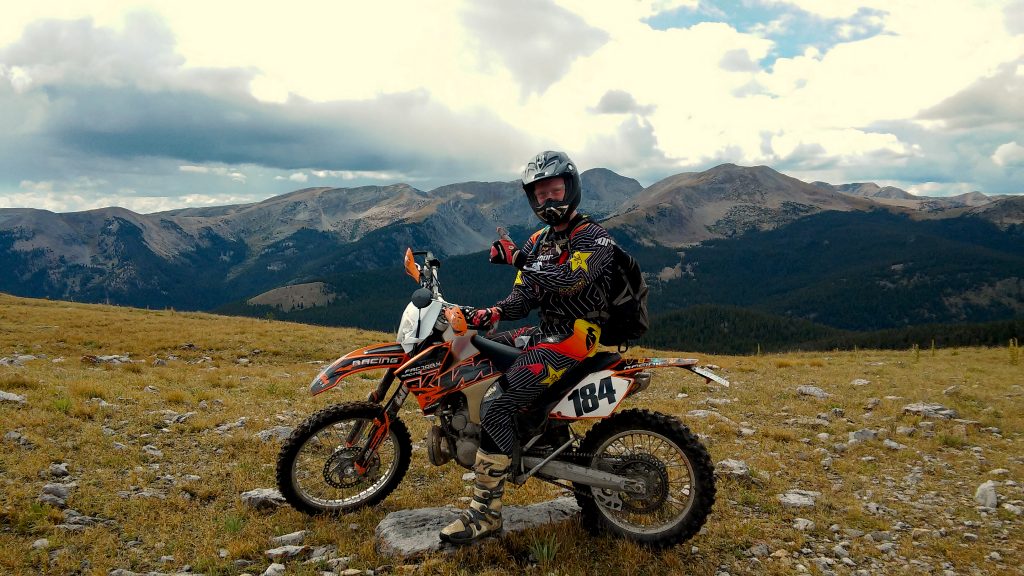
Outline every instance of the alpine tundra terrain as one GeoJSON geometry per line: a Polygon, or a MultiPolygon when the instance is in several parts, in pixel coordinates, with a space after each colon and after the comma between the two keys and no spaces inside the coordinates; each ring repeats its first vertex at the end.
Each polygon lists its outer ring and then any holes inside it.
{"type": "MultiPolygon", "coordinates": [[[[463,507],[471,489],[458,466],[431,467],[422,448],[414,451],[412,467],[399,489],[379,506],[341,518],[311,518],[272,502],[256,508],[245,493],[274,487],[274,464],[281,438],[308,414],[331,403],[364,399],[377,376],[372,372],[314,399],[306,386],[325,363],[358,346],[393,338],[391,334],[233,317],[0,297],[0,574],[306,574],[652,574],[1020,574],[1024,556],[1024,371],[1019,348],[1012,342],[998,347],[836,352],[746,356],[708,356],[696,351],[630,350],[634,355],[693,356],[719,367],[733,387],[710,386],[686,371],[659,371],[649,390],[626,404],[675,414],[703,438],[716,465],[718,499],[703,531],[682,546],[655,553],[620,540],[591,536],[575,519],[503,535],[471,548],[405,558],[382,553],[374,529],[391,512],[450,504],[463,507]]],[[[565,496],[558,488],[534,481],[507,490],[507,505],[534,504],[565,496]]],[[[419,447],[428,427],[411,400],[401,414],[419,447]]]]}

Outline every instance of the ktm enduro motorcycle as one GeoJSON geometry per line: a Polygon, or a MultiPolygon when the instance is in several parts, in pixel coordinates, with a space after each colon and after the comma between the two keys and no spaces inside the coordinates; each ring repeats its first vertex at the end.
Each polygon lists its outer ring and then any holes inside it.
{"type": "MultiPolygon", "coordinates": [[[[348,353],[324,368],[310,384],[314,396],[337,386],[345,379],[363,371],[385,369],[384,375],[366,401],[336,404],[317,411],[298,426],[284,443],[277,461],[276,476],[281,495],[295,508],[308,514],[345,513],[378,503],[394,491],[409,468],[413,445],[398,412],[411,393],[425,417],[433,421],[425,440],[429,462],[437,467],[452,460],[471,470],[480,441],[481,422],[491,402],[501,394],[502,374],[523,350],[489,340],[466,325],[466,309],[443,300],[438,272],[441,262],[430,253],[406,250],[405,271],[420,284],[404,311],[395,342],[375,344],[348,353]]],[[[581,509],[582,524],[596,533],[607,532],[653,548],[675,545],[693,536],[703,525],[715,499],[713,465],[703,444],[676,417],[644,409],[618,410],[625,399],[640,393],[650,385],[652,368],[677,367],[727,387],[730,383],[690,358],[622,358],[618,352],[603,351],[593,355],[569,371],[516,417],[519,441],[513,453],[508,480],[519,486],[533,476],[573,492],[581,509]]]]}

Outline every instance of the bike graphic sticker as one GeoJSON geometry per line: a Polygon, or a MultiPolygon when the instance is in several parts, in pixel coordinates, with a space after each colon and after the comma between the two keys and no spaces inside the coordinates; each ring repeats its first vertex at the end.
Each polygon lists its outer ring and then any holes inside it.
{"type": "Polygon", "coordinates": [[[563,419],[598,418],[607,417],[613,412],[624,397],[632,383],[631,379],[613,376],[614,372],[609,370],[605,370],[590,375],[575,386],[551,411],[551,417],[563,419]]]}

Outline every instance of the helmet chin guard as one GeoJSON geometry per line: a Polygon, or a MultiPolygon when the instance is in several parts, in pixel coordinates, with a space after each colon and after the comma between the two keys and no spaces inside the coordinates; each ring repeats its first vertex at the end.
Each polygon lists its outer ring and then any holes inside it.
{"type": "Polygon", "coordinates": [[[555,225],[566,223],[580,203],[582,192],[581,179],[577,168],[565,152],[553,151],[546,151],[537,155],[527,163],[522,175],[522,185],[530,205],[539,219],[546,224],[555,225]],[[543,204],[538,204],[533,193],[535,182],[561,176],[565,181],[566,191],[562,200],[547,199],[543,204]]]}

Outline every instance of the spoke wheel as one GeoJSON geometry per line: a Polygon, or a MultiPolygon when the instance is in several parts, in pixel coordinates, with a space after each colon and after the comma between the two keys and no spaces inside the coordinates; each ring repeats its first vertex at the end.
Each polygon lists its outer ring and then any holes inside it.
{"type": "Polygon", "coordinates": [[[644,493],[636,493],[592,488],[584,485],[576,485],[584,493],[576,496],[582,510],[584,524],[596,532],[608,532],[654,548],[676,545],[688,539],[698,532],[709,514],[715,498],[713,467],[706,450],[696,437],[678,420],[669,416],[644,410],[628,410],[617,414],[595,425],[587,435],[580,449],[582,453],[591,455],[582,464],[644,482],[644,493]]]}
{"type": "Polygon", "coordinates": [[[408,430],[400,419],[392,419],[386,436],[375,451],[368,456],[363,466],[358,465],[357,459],[374,427],[374,421],[382,415],[381,406],[371,403],[358,402],[331,406],[316,412],[295,429],[283,445],[277,461],[277,483],[282,496],[296,509],[309,514],[348,512],[380,502],[398,486],[409,467],[412,446],[408,430]]]}

